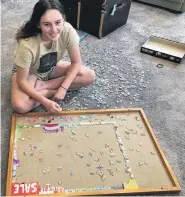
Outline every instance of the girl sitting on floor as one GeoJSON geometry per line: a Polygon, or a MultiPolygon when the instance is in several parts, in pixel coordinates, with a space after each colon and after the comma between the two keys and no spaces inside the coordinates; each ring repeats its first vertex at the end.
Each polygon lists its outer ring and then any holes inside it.
{"type": "Polygon", "coordinates": [[[45,106],[48,112],[58,113],[62,110],[56,101],[64,99],[66,92],[70,89],[75,89],[92,84],[95,79],[95,75],[94,71],[82,65],[82,63],[79,46],[79,37],[77,33],[71,25],[65,21],[65,17],[61,3],[57,0],[39,0],[35,5],[30,20],[24,24],[16,34],[17,46],[14,58],[14,66],[12,80],[12,105],[15,111],[19,113],[25,113],[41,104],[45,106]],[[70,58],[70,62],[63,61],[61,60],[66,49],[70,58]],[[51,100],[47,98],[53,98],[51,100]]]}

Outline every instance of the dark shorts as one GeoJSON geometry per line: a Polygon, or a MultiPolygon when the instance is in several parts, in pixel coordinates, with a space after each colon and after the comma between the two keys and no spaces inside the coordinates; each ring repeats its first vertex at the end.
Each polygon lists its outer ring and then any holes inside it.
{"type": "MultiPolygon", "coordinates": [[[[44,73],[41,73],[37,72],[32,75],[34,75],[38,78],[37,79],[44,81],[48,81],[49,80],[53,78],[51,78],[54,71],[54,68],[56,67],[54,67],[52,68],[48,71],[44,73]]],[[[16,66],[13,66],[12,73],[12,77],[15,73],[16,75],[16,66]]]]}
{"type": "Polygon", "coordinates": [[[44,73],[38,73],[38,72],[34,74],[38,77],[36,78],[43,81],[47,81],[51,79],[52,79],[52,75],[54,71],[54,68],[56,67],[51,68],[49,71],[48,71],[44,73]]]}

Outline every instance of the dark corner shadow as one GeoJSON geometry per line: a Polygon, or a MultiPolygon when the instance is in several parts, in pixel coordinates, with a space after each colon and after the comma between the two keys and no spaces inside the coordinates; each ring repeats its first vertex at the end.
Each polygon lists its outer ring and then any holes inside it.
{"type": "Polygon", "coordinates": [[[142,2],[138,0],[132,0],[132,1],[143,4],[154,7],[162,9],[170,12],[176,14],[181,14],[184,12],[174,10],[167,8],[156,5],[151,4],[146,2],[142,2]]]}

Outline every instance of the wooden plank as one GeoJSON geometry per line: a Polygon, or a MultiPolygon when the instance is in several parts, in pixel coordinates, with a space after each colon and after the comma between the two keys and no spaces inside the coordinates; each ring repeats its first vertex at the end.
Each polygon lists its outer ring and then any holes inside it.
{"type": "Polygon", "coordinates": [[[18,117],[22,117],[25,116],[23,117],[38,116],[51,116],[64,115],[68,115],[83,114],[83,113],[88,114],[94,113],[98,114],[109,113],[114,113],[118,112],[116,113],[125,112],[137,112],[141,110],[141,108],[133,108],[127,109],[123,108],[121,109],[107,109],[99,110],[95,109],[89,110],[85,110],[69,111],[61,111],[60,114],[54,114],[47,112],[33,112],[22,114],[21,114],[16,113],[12,114],[18,117]]]}
{"type": "Polygon", "coordinates": [[[131,189],[123,190],[111,190],[111,194],[109,189],[109,191],[100,191],[84,192],[75,192],[63,193],[47,194],[39,194],[39,196],[62,196],[81,196],[98,195],[105,195],[110,194],[108,195],[117,194],[140,194],[153,193],[157,193],[174,192],[178,192],[179,190],[179,188],[175,187],[171,188],[165,188],[161,189],[149,188],[131,189]]]}
{"type": "Polygon", "coordinates": [[[13,114],[12,118],[11,133],[10,139],[9,152],[8,167],[7,179],[6,192],[6,196],[11,196],[11,187],[12,175],[13,159],[13,150],[14,146],[15,132],[16,122],[16,118],[13,114]]]}

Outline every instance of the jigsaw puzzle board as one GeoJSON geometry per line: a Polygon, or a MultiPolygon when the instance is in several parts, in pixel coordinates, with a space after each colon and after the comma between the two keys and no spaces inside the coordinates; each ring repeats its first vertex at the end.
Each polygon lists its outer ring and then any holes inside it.
{"type": "Polygon", "coordinates": [[[122,109],[118,110],[102,110],[80,111],[69,111],[63,112],[58,116],[53,116],[47,113],[30,113],[23,116],[17,114],[13,114],[10,146],[9,163],[7,183],[7,195],[57,195],[61,193],[64,195],[88,195],[107,194],[130,193],[156,192],[175,191],[179,191],[180,187],[162,151],[142,109],[122,109]]]}

